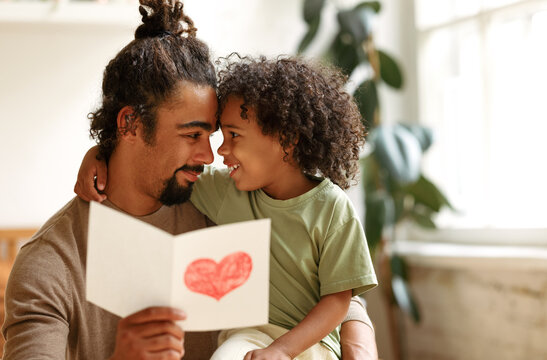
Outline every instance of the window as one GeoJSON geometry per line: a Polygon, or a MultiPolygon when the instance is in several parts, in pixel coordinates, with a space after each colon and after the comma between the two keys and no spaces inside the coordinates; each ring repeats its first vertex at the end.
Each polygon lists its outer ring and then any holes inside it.
{"type": "Polygon", "coordinates": [[[418,59],[419,109],[421,122],[435,130],[436,140],[426,159],[424,171],[441,186],[460,213],[443,213],[438,220],[440,227],[459,228],[547,228],[547,117],[547,0],[415,0],[416,28],[418,44],[418,59]]]}

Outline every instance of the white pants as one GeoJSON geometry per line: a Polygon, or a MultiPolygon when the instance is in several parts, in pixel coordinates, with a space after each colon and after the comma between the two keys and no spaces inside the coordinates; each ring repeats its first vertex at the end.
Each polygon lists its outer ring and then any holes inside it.
{"type": "MultiPolygon", "coordinates": [[[[221,331],[219,338],[219,346],[211,358],[211,360],[242,360],[248,351],[266,348],[277,338],[290,330],[271,324],[261,326],[248,328],[241,328],[221,331]]],[[[296,357],[295,360],[338,360],[337,356],[329,349],[320,343],[317,343],[296,357]]]]}

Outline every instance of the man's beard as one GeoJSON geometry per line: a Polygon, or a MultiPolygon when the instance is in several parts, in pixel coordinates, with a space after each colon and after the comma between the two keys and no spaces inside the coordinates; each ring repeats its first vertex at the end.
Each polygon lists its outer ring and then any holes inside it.
{"type": "Polygon", "coordinates": [[[164,188],[160,194],[159,201],[166,206],[170,206],[180,204],[185,202],[189,200],[192,192],[193,182],[191,182],[185,186],[179,184],[176,178],[176,173],[179,171],[184,171],[186,170],[199,172],[203,172],[204,166],[193,166],[185,165],[180,168],[176,170],[172,177],[165,181],[164,188]]]}

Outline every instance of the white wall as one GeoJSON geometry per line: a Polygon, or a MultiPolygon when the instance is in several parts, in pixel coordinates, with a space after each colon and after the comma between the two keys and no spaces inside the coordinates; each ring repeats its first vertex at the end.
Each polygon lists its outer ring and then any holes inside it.
{"type": "MultiPolygon", "coordinates": [[[[81,159],[86,150],[93,144],[88,135],[88,122],[86,115],[96,107],[99,97],[103,70],[108,61],[133,38],[133,31],[140,22],[136,5],[124,5],[113,10],[107,6],[97,8],[65,6],[53,11],[45,8],[43,3],[0,3],[0,227],[39,226],[74,195],[72,191],[81,159]]],[[[211,0],[207,1],[187,1],[186,11],[193,19],[198,30],[198,36],[209,44],[214,56],[223,56],[233,51],[255,55],[259,54],[272,55],[294,53],[300,38],[305,31],[305,26],[301,18],[301,2],[292,0],[211,0]]]]}
{"type": "Polygon", "coordinates": [[[416,66],[416,39],[414,31],[414,1],[388,0],[382,0],[382,8],[378,17],[375,29],[374,40],[377,48],[384,51],[393,56],[400,66],[403,73],[404,81],[402,90],[395,90],[384,84],[380,84],[379,91],[382,121],[389,123],[398,122],[418,122],[416,66]]]}

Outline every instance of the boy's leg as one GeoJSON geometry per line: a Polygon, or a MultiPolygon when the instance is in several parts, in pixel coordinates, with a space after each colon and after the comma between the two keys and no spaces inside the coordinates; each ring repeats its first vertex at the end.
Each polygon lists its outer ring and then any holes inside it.
{"type": "MultiPolygon", "coordinates": [[[[210,360],[242,360],[247,352],[253,350],[266,348],[276,339],[286,333],[288,330],[272,324],[250,328],[245,328],[226,330],[220,332],[219,339],[219,346],[210,360]]],[[[338,360],[337,356],[326,347],[319,343],[314,345],[298,356],[295,360],[338,360]]]]}
{"type": "Polygon", "coordinates": [[[248,351],[265,348],[272,343],[274,339],[265,332],[260,329],[263,327],[254,327],[252,328],[241,328],[221,331],[218,340],[219,346],[211,358],[211,360],[242,360],[248,351]]]}
{"type": "Polygon", "coordinates": [[[338,360],[338,357],[331,350],[320,343],[317,343],[296,357],[294,360],[315,360],[319,359],[324,360],[338,360]]]}
{"type": "MultiPolygon", "coordinates": [[[[331,350],[320,343],[317,343],[302,353],[297,356],[294,360],[338,360],[338,358],[331,350]]],[[[270,324],[263,326],[257,328],[266,335],[273,340],[269,343],[271,342],[284,334],[290,330],[270,324]]]]}

